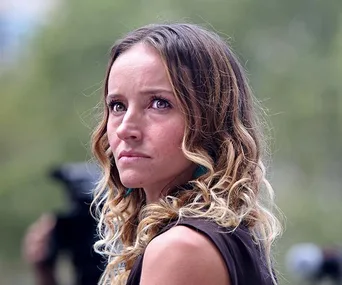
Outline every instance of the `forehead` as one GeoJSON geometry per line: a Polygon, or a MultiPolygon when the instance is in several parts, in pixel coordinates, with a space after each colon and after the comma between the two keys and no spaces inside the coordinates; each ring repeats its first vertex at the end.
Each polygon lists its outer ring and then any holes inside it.
{"type": "Polygon", "coordinates": [[[151,47],[145,44],[140,43],[135,45],[120,55],[114,62],[111,68],[108,81],[108,89],[119,88],[124,86],[137,84],[141,86],[148,85],[162,85],[169,84],[169,82],[165,66],[158,52],[151,47]]]}

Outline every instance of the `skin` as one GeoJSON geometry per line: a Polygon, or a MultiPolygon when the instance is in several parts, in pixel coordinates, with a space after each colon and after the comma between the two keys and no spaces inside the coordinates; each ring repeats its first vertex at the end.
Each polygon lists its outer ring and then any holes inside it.
{"type": "Polygon", "coordinates": [[[115,162],[119,172],[121,183],[128,188],[143,188],[145,192],[148,203],[155,201],[172,186],[189,181],[196,166],[186,159],[181,149],[181,143],[183,138],[185,124],[184,117],[179,108],[170,83],[163,63],[160,57],[154,49],[144,44],[137,44],[117,58],[111,69],[108,82],[108,94],[106,99],[110,114],[107,123],[107,129],[109,144],[114,156],[115,162]],[[140,153],[129,157],[125,156],[120,158],[122,151],[140,153]]]}
{"type": "Polygon", "coordinates": [[[49,265],[44,262],[47,257],[49,249],[49,243],[51,238],[51,234],[54,227],[55,227],[56,221],[54,217],[48,214],[44,214],[33,224],[29,227],[23,241],[23,257],[27,263],[31,265],[34,272],[35,277],[37,285],[56,285],[57,281],[54,274],[54,265],[49,265]]]}
{"type": "Polygon", "coordinates": [[[205,285],[209,284],[224,285],[230,285],[229,274],[223,258],[213,243],[209,241],[207,237],[191,229],[184,226],[177,226],[158,236],[150,242],[146,249],[143,262],[141,281],[140,285],[157,285],[161,284],[166,285],[205,285]]]}

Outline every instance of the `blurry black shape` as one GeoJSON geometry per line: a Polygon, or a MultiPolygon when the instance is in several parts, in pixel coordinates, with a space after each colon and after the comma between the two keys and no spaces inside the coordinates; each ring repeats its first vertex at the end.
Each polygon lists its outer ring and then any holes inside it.
{"type": "Polygon", "coordinates": [[[319,272],[317,272],[316,277],[319,280],[323,280],[321,279],[327,278],[331,279],[334,283],[335,284],[342,284],[342,250],[337,248],[322,248],[323,261],[321,265],[319,272]]]}
{"type": "Polygon", "coordinates": [[[49,176],[58,181],[63,183],[67,190],[67,194],[71,200],[71,202],[75,202],[77,206],[82,206],[86,203],[91,203],[93,196],[93,191],[99,179],[101,174],[99,168],[95,164],[87,163],[67,163],[69,164],[64,164],[59,167],[52,169],[49,176]]]}
{"type": "Polygon", "coordinates": [[[291,248],[287,254],[287,266],[292,275],[304,281],[310,282],[310,284],[321,284],[321,282],[329,281],[331,284],[342,285],[342,249],[338,247],[320,247],[312,243],[296,244],[291,248]]]}
{"type": "Polygon", "coordinates": [[[90,206],[93,196],[93,191],[96,187],[96,183],[100,178],[100,172],[96,165],[88,163],[70,163],[64,164],[52,170],[49,174],[53,179],[61,182],[64,186],[70,205],[67,211],[56,213],[57,222],[52,234],[49,255],[44,263],[52,265],[55,261],[60,252],[67,252],[70,256],[74,266],[75,278],[75,284],[80,285],[97,284],[103,268],[103,258],[93,250],[93,245],[96,240],[96,222],[90,213],[90,206]]]}

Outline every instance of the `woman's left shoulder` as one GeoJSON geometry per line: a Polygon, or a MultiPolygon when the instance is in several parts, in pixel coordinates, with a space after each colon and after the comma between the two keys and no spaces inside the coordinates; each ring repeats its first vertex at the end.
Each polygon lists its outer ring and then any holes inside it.
{"type": "Polygon", "coordinates": [[[196,230],[182,225],[178,225],[171,228],[158,236],[151,241],[147,247],[144,255],[141,284],[229,284],[229,275],[225,263],[215,245],[204,235],[196,230]]]}

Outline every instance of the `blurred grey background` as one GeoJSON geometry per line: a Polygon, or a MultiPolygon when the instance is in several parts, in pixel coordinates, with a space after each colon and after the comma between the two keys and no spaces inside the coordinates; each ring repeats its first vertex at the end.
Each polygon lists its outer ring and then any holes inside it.
{"type": "MultiPolygon", "coordinates": [[[[197,23],[213,29],[228,39],[247,71],[254,93],[266,110],[271,128],[270,136],[271,158],[269,176],[276,193],[276,200],[286,217],[286,231],[275,247],[276,266],[282,273],[279,284],[297,284],[286,271],[284,264],[285,254],[292,245],[302,242],[312,242],[321,246],[330,245],[340,245],[342,240],[342,147],[342,1],[322,0],[178,0],[140,1],[110,0],[93,1],[81,0],[0,0],[0,130],[0,285],[34,284],[31,270],[21,259],[21,243],[26,227],[44,212],[59,210],[65,208],[65,199],[59,186],[48,179],[47,172],[52,166],[65,162],[90,160],[90,135],[98,117],[96,106],[100,99],[102,84],[110,47],[116,39],[133,29],[145,24],[155,22],[183,21],[197,23]]],[[[67,280],[70,273],[67,265],[60,267],[61,278],[67,280]]]]}

